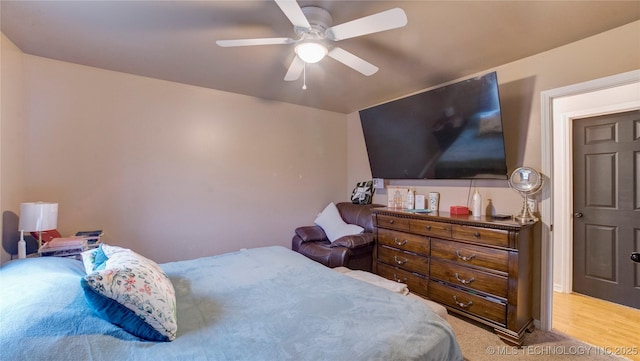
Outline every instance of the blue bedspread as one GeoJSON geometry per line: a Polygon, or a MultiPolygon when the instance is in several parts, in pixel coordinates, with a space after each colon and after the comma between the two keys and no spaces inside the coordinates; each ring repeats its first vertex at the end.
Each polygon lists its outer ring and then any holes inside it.
{"type": "Polygon", "coordinates": [[[462,355],[449,325],[422,303],[384,289],[351,278],[329,269],[283,247],[264,247],[192,260],[161,264],[176,289],[177,303],[178,335],[175,341],[158,343],[143,341],[98,317],[87,306],[80,285],[84,272],[81,261],[52,257],[12,261],[0,268],[0,360],[287,360],[462,360],[462,355]]]}

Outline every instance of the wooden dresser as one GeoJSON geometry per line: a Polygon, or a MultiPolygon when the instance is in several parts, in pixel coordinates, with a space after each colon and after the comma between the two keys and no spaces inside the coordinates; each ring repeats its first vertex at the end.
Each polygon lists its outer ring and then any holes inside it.
{"type": "Polygon", "coordinates": [[[495,220],[488,217],[474,218],[470,216],[457,216],[446,213],[421,214],[388,208],[374,208],[373,213],[378,242],[374,251],[374,272],[386,278],[407,284],[411,292],[421,295],[446,306],[448,310],[491,326],[500,337],[509,343],[521,345],[525,331],[533,331],[532,304],[532,251],[533,224],[525,225],[516,222],[495,220]]]}

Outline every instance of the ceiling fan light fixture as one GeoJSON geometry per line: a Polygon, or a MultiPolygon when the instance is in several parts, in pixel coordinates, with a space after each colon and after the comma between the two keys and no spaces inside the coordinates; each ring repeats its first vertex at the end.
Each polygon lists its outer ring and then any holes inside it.
{"type": "Polygon", "coordinates": [[[326,47],[320,43],[314,42],[302,42],[295,47],[295,51],[298,56],[302,60],[306,63],[316,63],[323,59],[327,55],[328,51],[326,47]]]}

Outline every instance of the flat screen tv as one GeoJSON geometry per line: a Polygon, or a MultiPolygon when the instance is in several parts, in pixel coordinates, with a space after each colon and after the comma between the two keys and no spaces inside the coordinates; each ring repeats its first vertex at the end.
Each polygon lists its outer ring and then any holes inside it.
{"type": "Polygon", "coordinates": [[[372,107],[359,112],[373,178],[398,179],[507,179],[507,171],[500,103],[496,72],[441,87],[372,107]]]}

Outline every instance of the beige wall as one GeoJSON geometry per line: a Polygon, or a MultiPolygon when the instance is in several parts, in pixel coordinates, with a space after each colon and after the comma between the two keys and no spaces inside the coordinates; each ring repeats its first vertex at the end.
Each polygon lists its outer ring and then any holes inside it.
{"type": "MultiPolygon", "coordinates": [[[[25,156],[23,142],[26,135],[26,128],[24,119],[23,54],[4,34],[0,34],[1,51],[0,66],[0,168],[0,205],[2,212],[2,220],[0,227],[3,242],[7,242],[8,246],[17,249],[18,233],[18,222],[19,204],[22,200],[24,195],[24,184],[25,174],[24,170],[25,156]]],[[[3,249],[0,253],[0,263],[5,262],[9,259],[9,255],[3,249]]]]}
{"type": "Polygon", "coordinates": [[[160,262],[217,254],[242,248],[277,244],[289,247],[294,227],[313,223],[315,216],[328,202],[346,200],[346,115],[304,107],[82,66],[24,54],[25,117],[28,131],[23,144],[27,156],[23,164],[26,173],[24,198],[12,202],[43,200],[59,203],[58,228],[64,236],[79,230],[103,228],[107,242],[132,248],[160,262]]]}
{"type": "MultiPolygon", "coordinates": [[[[546,135],[541,133],[540,104],[540,93],[543,91],[625,72],[640,68],[640,20],[627,25],[580,41],[486,71],[497,70],[503,110],[503,119],[509,171],[524,165],[541,170],[541,148],[542,140],[546,135]]],[[[448,210],[450,205],[468,205],[470,193],[470,181],[389,181],[392,185],[415,186],[418,194],[426,194],[431,191],[441,192],[441,210],[448,210]]],[[[349,153],[347,157],[350,180],[371,178],[366,151],[363,151],[364,142],[358,113],[348,114],[348,135],[349,153]]],[[[485,201],[490,197],[497,213],[516,214],[523,204],[520,196],[509,189],[507,181],[478,181],[478,185],[485,201]]],[[[535,294],[534,314],[538,319],[539,311],[540,269],[540,242],[541,232],[547,232],[550,226],[538,224],[535,231],[534,268],[534,284],[535,294]]],[[[376,203],[386,204],[386,193],[380,192],[373,197],[376,203]]],[[[538,202],[541,196],[537,195],[538,202]]]]}

